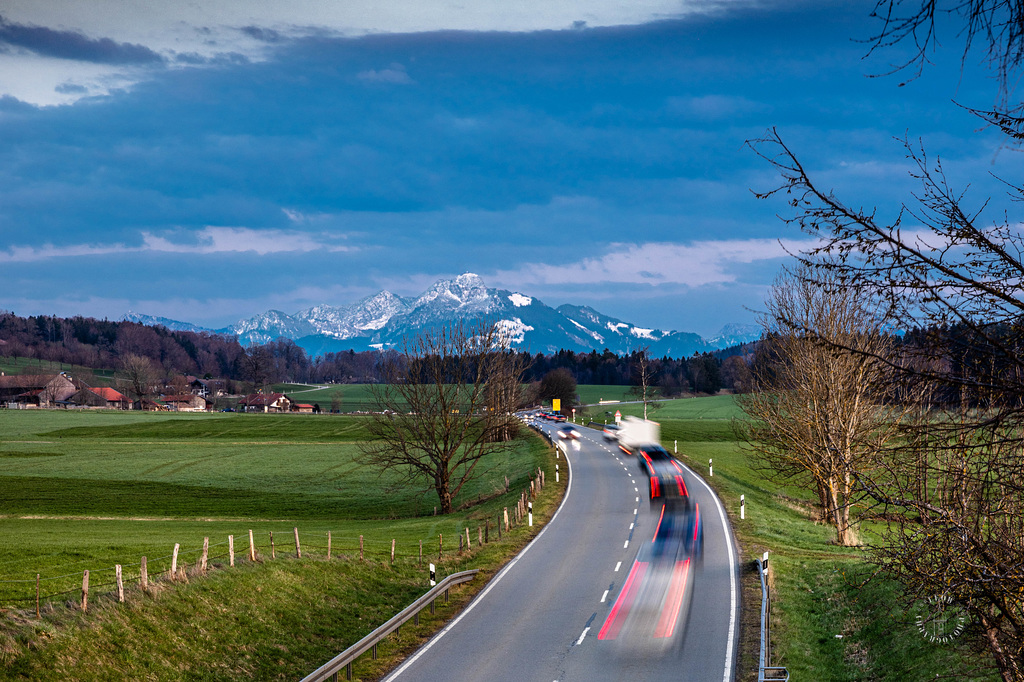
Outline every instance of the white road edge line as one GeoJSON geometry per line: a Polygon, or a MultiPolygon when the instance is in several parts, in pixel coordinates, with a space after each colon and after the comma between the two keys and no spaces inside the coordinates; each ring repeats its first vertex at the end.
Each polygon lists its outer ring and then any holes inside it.
{"type": "Polygon", "coordinates": [[[688,466],[680,462],[685,467],[694,474],[695,478],[710,492],[716,504],[721,520],[729,555],[730,573],[730,620],[724,669],[723,682],[730,682],[731,680],[733,650],[736,627],[736,616],[738,597],[736,571],[736,557],[732,539],[723,505],[714,490],[688,466]]]}
{"type": "MultiPolygon", "coordinates": [[[[386,681],[395,679],[433,646],[438,641],[454,627],[483,600],[493,587],[499,583],[508,571],[512,569],[525,554],[535,545],[537,540],[548,530],[562,510],[570,495],[573,479],[570,460],[566,456],[566,461],[570,476],[565,495],[560,506],[538,535],[511,561],[495,576],[487,587],[473,599],[471,603],[452,621],[412,656],[393,672],[383,679],[386,681]]],[[[589,628],[587,628],[580,640],[586,633],[589,628]]]]}

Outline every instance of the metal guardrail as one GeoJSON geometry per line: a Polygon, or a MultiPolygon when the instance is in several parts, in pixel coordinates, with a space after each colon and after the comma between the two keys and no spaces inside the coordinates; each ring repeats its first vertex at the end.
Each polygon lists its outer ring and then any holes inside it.
{"type": "Polygon", "coordinates": [[[763,559],[756,560],[762,588],[761,629],[758,682],[788,682],[790,676],[786,667],[769,666],[770,648],[770,604],[769,593],[765,575],[768,568],[768,555],[766,551],[763,559]]]}
{"type": "Polygon", "coordinates": [[[346,679],[352,679],[352,663],[361,655],[372,649],[375,659],[377,644],[388,635],[396,631],[407,621],[414,618],[418,619],[419,612],[431,604],[441,593],[445,593],[447,600],[447,592],[452,586],[471,581],[479,571],[479,568],[452,574],[443,579],[434,587],[384,624],[303,679],[302,682],[321,682],[327,680],[337,680],[339,672],[346,670],[346,679]]]}

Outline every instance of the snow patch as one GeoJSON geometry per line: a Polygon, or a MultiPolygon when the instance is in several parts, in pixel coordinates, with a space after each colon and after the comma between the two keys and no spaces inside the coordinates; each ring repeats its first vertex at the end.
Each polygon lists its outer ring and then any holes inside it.
{"type": "Polygon", "coordinates": [[[518,293],[514,293],[508,296],[508,298],[513,304],[515,307],[519,307],[528,306],[532,304],[532,298],[518,293]]]}
{"type": "Polygon", "coordinates": [[[656,340],[653,334],[654,330],[650,329],[637,328],[635,327],[631,329],[631,333],[638,338],[642,338],[652,340],[656,340]]]}
{"type": "Polygon", "coordinates": [[[610,322],[606,323],[607,328],[616,333],[621,334],[621,329],[630,327],[625,323],[619,323],[613,324],[610,322]]]}
{"type": "Polygon", "coordinates": [[[526,325],[519,317],[508,320],[501,320],[497,322],[497,326],[502,334],[513,344],[520,344],[524,342],[526,332],[535,330],[533,326],[526,325]]]}

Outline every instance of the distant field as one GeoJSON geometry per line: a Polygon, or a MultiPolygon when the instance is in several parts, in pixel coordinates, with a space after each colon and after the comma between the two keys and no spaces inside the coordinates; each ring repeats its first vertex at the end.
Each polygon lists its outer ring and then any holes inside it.
{"type": "Polygon", "coordinates": [[[92,375],[106,383],[113,378],[114,370],[110,369],[97,369],[82,367],[77,365],[26,358],[0,357],[0,370],[7,374],[45,374],[58,373],[62,371],[72,375],[92,375]]]}

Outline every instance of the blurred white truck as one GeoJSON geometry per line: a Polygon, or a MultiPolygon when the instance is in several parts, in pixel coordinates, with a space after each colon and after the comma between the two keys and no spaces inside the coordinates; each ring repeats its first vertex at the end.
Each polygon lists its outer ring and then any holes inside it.
{"type": "Polygon", "coordinates": [[[621,427],[618,433],[618,440],[620,447],[631,455],[639,445],[660,444],[660,423],[631,416],[627,416],[622,419],[621,427]]]}

